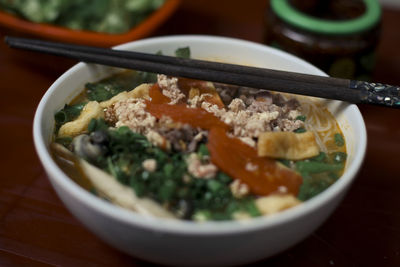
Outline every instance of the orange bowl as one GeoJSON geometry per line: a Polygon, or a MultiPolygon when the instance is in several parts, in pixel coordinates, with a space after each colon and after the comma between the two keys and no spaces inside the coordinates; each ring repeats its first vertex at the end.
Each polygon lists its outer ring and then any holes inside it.
{"type": "Polygon", "coordinates": [[[149,35],[162,23],[171,16],[178,6],[181,0],[167,0],[162,6],[151,14],[144,20],[126,33],[118,34],[114,34],[100,33],[91,31],[79,30],[74,30],[63,27],[53,25],[44,23],[35,23],[4,12],[0,12],[0,24],[11,29],[21,32],[52,40],[80,44],[108,47],[145,37],[149,35]]]}

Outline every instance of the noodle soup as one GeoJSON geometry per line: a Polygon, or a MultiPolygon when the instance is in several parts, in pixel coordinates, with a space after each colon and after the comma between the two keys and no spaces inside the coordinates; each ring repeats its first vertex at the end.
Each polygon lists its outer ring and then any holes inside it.
{"type": "MultiPolygon", "coordinates": [[[[133,198],[131,185],[120,187],[123,183],[107,183],[110,176],[104,176],[105,171],[97,172],[101,167],[91,168],[94,164],[87,165],[87,161],[83,161],[63,148],[60,159],[65,168],[57,165],[50,152],[55,145],[51,137],[58,142],[64,139],[66,147],[70,148],[71,137],[62,137],[54,129],[54,116],[67,102],[69,107],[82,100],[86,105],[84,84],[93,83],[113,74],[117,69],[90,64],[79,63],[61,76],[50,88],[43,97],[36,112],[34,124],[34,138],[37,152],[52,185],[65,205],[85,226],[110,245],[132,256],[158,263],[176,266],[237,265],[267,258],[301,241],[325,221],[345,195],[361,166],[366,147],[366,134],[364,122],[360,113],[355,105],[337,101],[322,101],[323,107],[327,107],[338,123],[345,139],[346,151],[348,155],[344,172],[336,182],[323,192],[306,201],[298,200],[296,206],[277,213],[277,209],[269,209],[271,215],[260,216],[246,220],[234,220],[246,218],[245,213],[235,212],[237,205],[232,204],[230,209],[236,214],[234,219],[220,220],[211,220],[199,223],[184,219],[167,219],[154,216],[154,208],[149,214],[149,197],[133,198]],[[83,181],[77,180],[88,168],[96,173],[95,185],[89,180],[83,181]],[[86,182],[87,191],[77,183],[86,182]],[[122,189],[123,194],[111,194],[119,190],[122,189]],[[67,173],[67,167],[74,173],[67,173]],[[76,97],[81,92],[82,98],[76,97]],[[136,209],[134,213],[128,209],[136,209]],[[107,187],[102,186],[104,181],[107,187]]],[[[258,44],[230,38],[203,36],[168,36],[137,41],[122,45],[117,49],[154,53],[161,49],[166,55],[172,55],[176,47],[186,45],[191,47],[193,58],[204,59],[216,58],[220,61],[319,75],[324,75],[321,71],[301,60],[283,52],[258,44]]],[[[313,160],[307,159],[286,161],[278,158],[267,157],[283,164],[288,162],[292,168],[297,161],[313,160]]],[[[211,218],[204,209],[194,220],[211,218]]],[[[272,199],[278,194],[261,195],[253,194],[255,200],[268,196],[272,199]]],[[[247,166],[251,171],[258,161],[247,155],[253,161],[247,166]]],[[[112,167],[118,158],[112,157],[106,160],[112,167]]],[[[232,146],[237,149],[237,144],[230,135],[232,146]]],[[[172,173],[178,173],[179,169],[173,164],[172,173]]],[[[114,146],[110,146],[122,151],[126,146],[114,146]]],[[[138,82],[153,83],[157,80],[143,80],[138,82]]],[[[224,170],[231,181],[237,180],[224,170]]],[[[74,121],[80,116],[76,114],[69,120],[74,121]]],[[[131,91],[136,85],[133,84],[125,90],[131,91]]],[[[215,188],[211,177],[209,187],[215,188]]],[[[154,177],[160,169],[156,169],[155,173],[149,173],[154,177]]],[[[171,171],[170,166],[162,170],[171,171]]],[[[195,196],[211,194],[199,194],[197,190],[195,196]]],[[[224,94],[220,93],[221,99],[225,99],[224,94]]],[[[204,190],[204,184],[197,187],[204,190]]],[[[217,188],[218,192],[227,192],[217,188]]],[[[192,181],[203,183],[197,179],[192,181]]],[[[233,166],[238,163],[231,161],[233,166]]],[[[147,146],[146,152],[151,152],[147,146]]],[[[177,155],[172,159],[179,159],[177,155]]]]}
{"type": "Polygon", "coordinates": [[[346,159],[345,140],[333,116],[322,106],[308,98],[261,91],[254,89],[131,71],[125,71],[100,81],[87,84],[80,95],[55,114],[56,126],[52,148],[53,155],[59,165],[78,183],[88,190],[116,204],[143,214],[154,216],[200,221],[209,220],[238,220],[270,214],[298,205],[323,191],[338,179],[343,172],[346,159]]]}

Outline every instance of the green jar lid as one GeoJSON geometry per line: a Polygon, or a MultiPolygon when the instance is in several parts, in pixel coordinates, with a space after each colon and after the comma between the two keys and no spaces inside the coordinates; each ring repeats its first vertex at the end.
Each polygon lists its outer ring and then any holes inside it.
{"type": "Polygon", "coordinates": [[[289,2],[289,0],[271,0],[271,8],[281,19],[290,24],[299,28],[317,33],[330,34],[348,34],[365,31],[371,28],[378,23],[381,17],[381,8],[377,0],[364,0],[366,11],[360,16],[356,18],[347,20],[338,21],[321,19],[307,15],[294,8],[289,2]]]}

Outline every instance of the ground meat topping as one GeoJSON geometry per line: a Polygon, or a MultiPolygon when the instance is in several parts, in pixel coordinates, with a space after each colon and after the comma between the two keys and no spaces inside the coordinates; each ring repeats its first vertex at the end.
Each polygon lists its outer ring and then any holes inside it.
{"type": "Polygon", "coordinates": [[[188,172],[192,175],[197,178],[204,178],[206,179],[215,177],[216,173],[217,173],[218,169],[214,164],[210,163],[203,163],[200,158],[196,153],[192,153],[188,156],[187,160],[188,168],[188,172]]]}
{"type": "Polygon", "coordinates": [[[177,151],[181,151],[192,152],[196,150],[199,142],[201,142],[203,135],[198,136],[201,130],[196,128],[194,128],[187,124],[183,124],[181,127],[160,129],[158,132],[170,143],[172,148],[177,151]]]}
{"type": "Polygon", "coordinates": [[[237,93],[239,87],[237,86],[224,84],[218,83],[214,83],[215,88],[218,93],[219,94],[221,99],[225,105],[229,105],[234,98],[234,97],[237,93]]]}
{"type": "Polygon", "coordinates": [[[172,105],[177,103],[181,100],[185,98],[185,96],[180,90],[178,86],[178,78],[174,77],[169,77],[163,74],[158,74],[157,77],[157,82],[161,89],[163,94],[171,99],[171,101],[172,102],[168,103],[172,105]]]}
{"type": "Polygon", "coordinates": [[[231,102],[228,106],[229,110],[236,113],[242,110],[245,110],[246,108],[245,104],[242,99],[236,98],[231,101],[231,102]]]}
{"type": "Polygon", "coordinates": [[[202,108],[218,117],[220,117],[224,114],[225,114],[226,111],[223,107],[222,109],[217,106],[216,104],[212,104],[208,102],[205,101],[201,103],[201,108],[202,108]]]}
{"type": "MultiPolygon", "coordinates": [[[[225,123],[231,127],[230,135],[239,138],[245,143],[253,147],[256,145],[256,140],[261,133],[269,131],[293,131],[304,126],[304,122],[296,118],[301,115],[299,102],[295,99],[287,99],[281,94],[273,94],[267,91],[261,91],[254,89],[243,87],[239,87],[236,91],[241,96],[237,98],[233,98],[225,108],[221,108],[214,104],[207,102],[208,94],[194,95],[187,103],[190,108],[198,107],[202,108],[218,117],[225,123]]],[[[116,127],[127,126],[134,131],[146,135],[149,140],[154,144],[160,145],[164,148],[171,148],[178,151],[191,152],[196,151],[198,144],[207,141],[205,135],[198,140],[194,137],[200,133],[202,129],[195,129],[189,125],[184,125],[174,122],[168,117],[163,117],[158,120],[145,110],[146,105],[143,99],[128,99],[117,102],[105,111],[105,119],[116,127]]],[[[164,95],[168,96],[171,100],[170,104],[175,104],[185,98],[185,95],[179,90],[177,78],[164,75],[158,75],[158,83],[164,95]]],[[[216,85],[217,90],[222,85],[216,85]]],[[[227,91],[229,87],[225,87],[223,90],[227,91]]]]}
{"type": "Polygon", "coordinates": [[[155,171],[157,167],[157,163],[155,159],[147,159],[142,162],[142,166],[145,170],[149,172],[153,172],[155,171]]]}
{"type": "Polygon", "coordinates": [[[233,98],[226,109],[211,104],[207,102],[202,102],[201,107],[211,113],[218,117],[232,128],[231,132],[234,136],[239,138],[246,143],[254,147],[255,143],[254,138],[258,137],[260,133],[268,131],[293,131],[304,126],[304,122],[297,119],[300,114],[300,106],[296,99],[292,99],[286,100],[281,94],[272,94],[266,91],[259,91],[247,88],[241,88],[242,93],[248,92],[248,96],[242,95],[238,98],[233,98]]]}
{"type": "Polygon", "coordinates": [[[233,196],[237,198],[241,198],[249,194],[249,189],[247,185],[243,183],[236,179],[230,184],[230,188],[233,196]]]}
{"type": "Polygon", "coordinates": [[[125,126],[129,127],[132,131],[143,134],[147,134],[149,131],[155,127],[157,119],[145,110],[146,105],[143,99],[133,98],[117,102],[105,111],[106,115],[105,118],[107,122],[115,123],[115,127],[125,126]]]}
{"type": "Polygon", "coordinates": [[[151,130],[145,135],[148,141],[154,145],[169,150],[171,146],[169,142],[162,136],[157,132],[153,130],[151,130]]]}
{"type": "MultiPolygon", "coordinates": [[[[192,108],[201,107],[202,103],[205,102],[207,98],[213,97],[212,94],[204,93],[200,95],[196,95],[191,98],[188,99],[188,107],[192,108]]],[[[207,101],[206,103],[208,103],[207,101]]]]}

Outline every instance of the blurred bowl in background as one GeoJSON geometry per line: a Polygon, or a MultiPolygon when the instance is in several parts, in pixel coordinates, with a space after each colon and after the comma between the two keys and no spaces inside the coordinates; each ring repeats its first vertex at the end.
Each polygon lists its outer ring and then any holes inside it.
{"type": "Polygon", "coordinates": [[[180,0],[166,0],[163,5],[152,13],[143,21],[126,32],[121,34],[112,34],[81,30],[75,30],[55,25],[43,23],[35,23],[5,12],[0,11],[0,25],[16,31],[34,36],[52,40],[80,44],[97,46],[108,47],[142,38],[148,36],[172,15],[178,7],[180,3],[180,0]]]}

